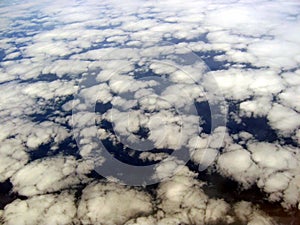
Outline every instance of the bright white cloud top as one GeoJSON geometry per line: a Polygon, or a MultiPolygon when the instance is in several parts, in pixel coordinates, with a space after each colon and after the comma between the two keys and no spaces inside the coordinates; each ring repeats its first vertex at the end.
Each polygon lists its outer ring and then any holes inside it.
{"type": "Polygon", "coordinates": [[[35,2],[19,1],[0,3],[0,175],[0,220],[4,224],[97,224],[113,225],[154,224],[280,224],[279,220],[268,215],[256,205],[257,201],[239,196],[232,200],[227,193],[215,190],[219,179],[236,184],[231,191],[241,193],[245,190],[253,190],[264,198],[259,201],[292,211],[300,208],[300,5],[297,0],[213,1],[189,0],[184,3],[175,0],[159,1],[130,0],[123,3],[119,1],[47,1],[35,2]]]}

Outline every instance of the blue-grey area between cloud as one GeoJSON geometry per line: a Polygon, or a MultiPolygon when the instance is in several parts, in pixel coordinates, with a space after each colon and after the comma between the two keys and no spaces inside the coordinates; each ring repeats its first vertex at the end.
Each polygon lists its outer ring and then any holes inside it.
{"type": "Polygon", "coordinates": [[[300,2],[291,0],[215,1],[189,0],[183,3],[177,0],[155,1],[132,0],[126,1],[27,1],[0,2],[0,180],[0,222],[4,224],[72,224],[137,225],[221,224],[282,224],[278,219],[259,208],[258,203],[263,203],[295,213],[300,206],[300,2]],[[227,183],[233,194],[255,189],[259,197],[245,198],[241,195],[230,199],[227,192],[213,192],[215,181],[212,176],[227,183]]]}

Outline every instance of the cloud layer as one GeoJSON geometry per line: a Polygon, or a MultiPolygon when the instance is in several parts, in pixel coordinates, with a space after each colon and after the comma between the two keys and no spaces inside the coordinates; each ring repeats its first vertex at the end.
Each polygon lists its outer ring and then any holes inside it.
{"type": "Polygon", "coordinates": [[[209,171],[218,174],[239,184],[240,189],[258,188],[270,203],[280,203],[283,208],[292,210],[300,207],[300,104],[300,38],[300,4],[296,1],[198,1],[190,0],[183,4],[179,1],[132,1],[124,3],[117,1],[54,1],[1,3],[0,52],[0,182],[10,181],[13,186],[11,192],[24,198],[17,198],[0,210],[0,219],[5,224],[201,224],[235,223],[250,224],[274,224],[278,222],[267,215],[254,204],[238,198],[233,202],[207,195],[203,186],[212,184],[202,181],[198,173],[209,167],[209,171]],[[123,186],[112,181],[137,185],[144,185],[163,181],[152,188],[123,186]]]}

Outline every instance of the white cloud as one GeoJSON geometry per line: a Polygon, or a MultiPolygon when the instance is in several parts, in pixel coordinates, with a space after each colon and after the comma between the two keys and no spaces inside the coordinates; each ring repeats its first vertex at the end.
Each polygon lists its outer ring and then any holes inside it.
{"type": "Polygon", "coordinates": [[[249,52],[257,57],[257,61],[252,64],[259,66],[269,66],[273,68],[280,68],[289,69],[297,67],[300,59],[297,57],[300,52],[299,44],[284,41],[280,40],[264,40],[266,41],[261,41],[257,43],[254,43],[247,48],[249,52]]]}
{"type": "Polygon", "coordinates": [[[259,97],[252,100],[245,101],[240,104],[240,116],[252,117],[262,117],[267,116],[272,106],[272,101],[271,97],[259,97]]]}
{"type": "Polygon", "coordinates": [[[227,176],[231,177],[241,183],[246,187],[253,185],[256,180],[258,175],[257,172],[258,168],[253,162],[251,158],[251,154],[247,151],[246,150],[241,148],[242,149],[235,150],[222,154],[218,159],[218,166],[221,173],[227,176]]]}
{"type": "Polygon", "coordinates": [[[49,224],[54,225],[65,225],[70,224],[74,221],[76,214],[76,206],[74,201],[75,199],[74,194],[66,192],[62,192],[61,194],[51,194],[35,196],[30,198],[26,200],[22,200],[18,199],[14,201],[5,207],[2,217],[5,225],[14,225],[12,224],[27,225],[49,224]]]}
{"type": "Polygon", "coordinates": [[[293,109],[299,113],[300,111],[300,85],[298,86],[288,88],[283,92],[279,94],[280,103],[283,105],[287,106],[293,109]]]}
{"type": "Polygon", "coordinates": [[[151,214],[152,210],[151,198],[148,194],[141,192],[132,188],[131,189],[121,185],[113,183],[96,183],[92,183],[83,190],[83,194],[79,203],[77,214],[82,224],[105,224],[109,225],[118,224],[123,224],[130,219],[138,216],[151,214]]]}
{"type": "Polygon", "coordinates": [[[2,141],[2,143],[0,149],[0,182],[4,182],[6,179],[11,177],[14,173],[20,169],[26,164],[28,160],[28,156],[25,151],[25,149],[23,145],[19,140],[15,139],[10,139],[12,140],[8,140],[2,141]]]}
{"type": "MultiPolygon", "coordinates": [[[[1,214],[6,224],[42,224],[69,224],[77,221],[75,200],[72,194],[67,193],[43,195],[50,192],[59,192],[63,189],[76,188],[77,184],[87,182],[85,175],[104,162],[103,149],[95,142],[95,138],[108,139],[114,144],[118,143],[118,137],[107,130],[95,128],[95,121],[109,120],[114,123],[116,131],[128,139],[128,145],[140,140],[134,133],[141,128],[149,128],[149,140],[157,148],[188,148],[195,163],[216,166],[219,173],[242,184],[246,188],[255,184],[264,191],[270,201],[280,201],[285,208],[298,205],[300,200],[298,147],[287,146],[281,135],[295,141],[294,145],[300,143],[299,118],[300,106],[298,102],[300,81],[299,76],[299,3],[295,1],[199,1],[186,1],[183,5],[181,1],[148,2],[130,1],[125,3],[92,1],[82,2],[65,0],[48,2],[16,2],[9,6],[1,5],[1,51],[0,126],[0,181],[11,180],[14,186],[13,190],[21,194],[32,197],[27,200],[16,200],[7,206],[1,214]],[[207,100],[203,89],[217,96],[222,96],[239,108],[240,112],[232,112],[237,123],[242,122],[241,117],[265,117],[280,138],[274,144],[256,140],[253,135],[240,130],[237,135],[216,129],[212,135],[204,135],[199,127],[202,117],[190,111],[195,99],[199,102],[207,100]],[[30,162],[29,153],[50,142],[52,151],[70,136],[70,130],[61,124],[74,125],[74,130],[79,136],[80,155],[85,160],[76,160],[71,156],[58,155],[53,158],[45,158],[30,162]],[[135,67],[146,64],[158,77],[146,79],[136,79],[135,67]],[[96,115],[88,110],[97,102],[111,103],[114,108],[103,115],[96,115]],[[79,83],[90,82],[89,77],[95,78],[95,83],[80,87],[81,101],[71,100],[65,103],[64,99],[77,91],[79,83]],[[227,64],[220,70],[207,73],[207,67],[195,55],[191,58],[189,49],[194,51],[214,69],[215,64],[227,64]],[[64,114],[72,110],[72,102],[77,107],[72,118],[64,114]],[[168,83],[158,94],[160,78],[168,83]],[[64,215],[58,210],[60,206],[68,211],[64,215]],[[181,61],[184,57],[198,62],[181,61]],[[61,103],[65,112],[59,112],[61,103]],[[40,115],[45,122],[37,121],[40,115]],[[138,109],[126,112],[138,105],[138,109]],[[114,113],[114,119],[108,119],[114,113]],[[220,153],[216,161],[212,160],[220,153]],[[49,74],[56,75],[52,79],[49,74]]],[[[236,221],[251,224],[273,224],[269,218],[249,203],[241,202],[233,206],[221,199],[210,199],[200,187],[204,184],[195,178],[195,174],[185,167],[182,172],[160,184],[156,190],[158,194],[154,202],[146,192],[113,184],[92,183],[84,190],[79,204],[78,215],[82,223],[134,224],[215,223],[236,221]],[[103,210],[98,210],[99,205],[103,205],[103,210]],[[231,213],[229,207],[235,207],[231,213]]],[[[172,157],[156,168],[155,175],[160,178],[169,177],[181,162],[172,157]]],[[[166,159],[167,153],[143,153],[140,158],[150,160],[166,159]]]]}
{"type": "Polygon", "coordinates": [[[265,214],[259,210],[249,202],[243,201],[241,201],[234,206],[234,211],[240,221],[245,223],[246,222],[250,225],[258,224],[261,225],[271,225],[275,223],[276,224],[274,220],[273,220],[265,214]]]}
{"type": "Polygon", "coordinates": [[[281,78],[276,75],[273,71],[263,69],[259,70],[255,70],[249,69],[250,70],[234,69],[229,69],[227,70],[223,70],[210,72],[208,76],[205,77],[205,87],[209,87],[212,91],[215,89],[214,84],[212,79],[215,79],[221,93],[227,98],[237,100],[243,100],[252,96],[270,96],[279,92],[284,88],[281,78]]]}
{"type": "Polygon", "coordinates": [[[290,180],[289,175],[287,175],[284,173],[277,173],[275,174],[270,176],[266,181],[264,188],[266,192],[270,193],[286,189],[288,187],[289,181],[290,180]]]}
{"type": "Polygon", "coordinates": [[[58,77],[62,77],[63,75],[67,75],[71,77],[77,76],[77,75],[82,73],[86,71],[90,63],[90,62],[85,61],[73,60],[56,60],[56,61],[50,64],[45,66],[42,71],[43,74],[54,74],[58,76],[58,77]]]}
{"type": "Polygon", "coordinates": [[[157,193],[159,199],[161,199],[160,203],[158,207],[165,215],[166,219],[162,219],[161,223],[166,222],[168,225],[168,221],[174,221],[178,221],[178,223],[187,223],[200,224],[212,222],[223,219],[229,208],[227,204],[221,200],[216,200],[219,207],[215,212],[212,205],[215,203],[213,200],[209,201],[207,196],[204,193],[201,188],[204,183],[199,182],[194,178],[196,174],[194,174],[184,167],[173,177],[168,181],[166,181],[160,184],[157,193]]]}
{"type": "Polygon", "coordinates": [[[267,168],[269,168],[280,171],[289,168],[296,168],[297,166],[297,160],[294,156],[294,153],[287,148],[286,149],[281,147],[280,146],[268,143],[262,143],[264,142],[260,143],[256,143],[250,144],[249,143],[248,148],[252,153],[252,159],[262,167],[267,168]]]}
{"type": "Polygon", "coordinates": [[[290,134],[296,129],[300,126],[300,117],[299,113],[298,113],[292,109],[287,107],[285,107],[277,103],[274,103],[267,117],[272,128],[279,130],[279,132],[283,134],[284,135],[288,135],[290,134]]]}
{"type": "Polygon", "coordinates": [[[82,181],[87,180],[85,176],[77,171],[77,167],[79,166],[79,162],[72,157],[56,157],[58,158],[53,158],[37,160],[27,165],[18,171],[11,179],[13,186],[14,191],[22,195],[26,196],[30,196],[52,192],[58,191],[62,189],[68,188],[74,185],[78,184],[82,181]]]}

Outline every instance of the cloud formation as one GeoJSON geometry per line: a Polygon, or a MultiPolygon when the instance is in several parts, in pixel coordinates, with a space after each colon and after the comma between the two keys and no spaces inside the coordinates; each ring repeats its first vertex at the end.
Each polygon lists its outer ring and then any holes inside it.
{"type": "MultiPolygon", "coordinates": [[[[296,1],[226,1],[220,0],[212,2],[188,0],[183,4],[179,1],[131,1],[124,3],[117,1],[92,1],[83,2],[66,0],[56,1],[0,3],[1,16],[0,33],[1,38],[0,65],[0,182],[10,181],[13,186],[11,191],[28,199],[16,199],[0,210],[0,216],[4,224],[88,224],[92,223],[119,224],[228,224],[235,222],[246,224],[277,224],[250,202],[237,200],[233,203],[221,198],[213,198],[205,193],[203,186],[206,185],[191,168],[183,165],[189,160],[200,170],[206,168],[236,182],[244,189],[258,187],[269,202],[278,202],[287,209],[300,207],[300,159],[299,155],[300,139],[300,68],[299,14],[300,4],[296,1]],[[95,174],[101,166],[108,168],[109,174],[101,174],[111,180],[122,180],[127,174],[110,164],[114,158],[125,163],[147,166],[152,165],[147,181],[163,180],[154,190],[125,186],[99,179],[95,174]]],[[[133,173],[129,178],[142,175],[133,173]]]]}

